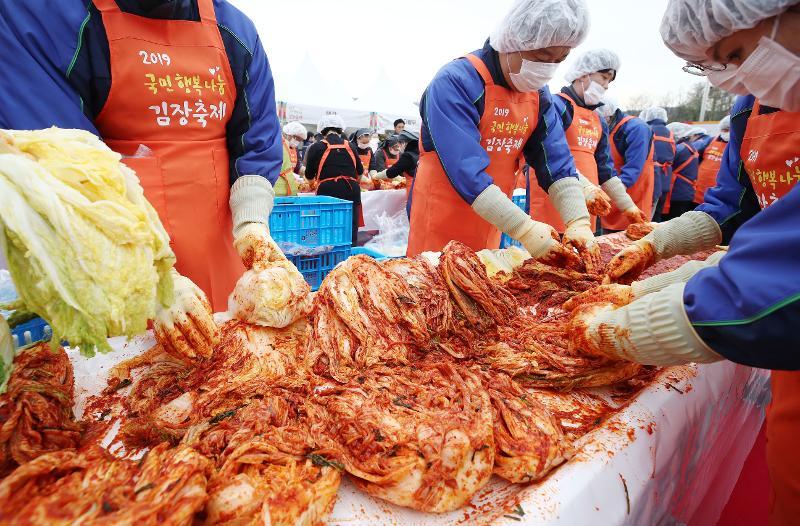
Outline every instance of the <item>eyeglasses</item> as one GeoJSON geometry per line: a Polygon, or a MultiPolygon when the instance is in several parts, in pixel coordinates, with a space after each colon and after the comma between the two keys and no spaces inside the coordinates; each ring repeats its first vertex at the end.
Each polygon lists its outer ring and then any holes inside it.
{"type": "Polygon", "coordinates": [[[688,63],[682,67],[682,70],[687,73],[697,76],[707,76],[711,72],[718,72],[723,71],[727,69],[727,64],[704,64],[704,65],[692,63],[688,63]]]}

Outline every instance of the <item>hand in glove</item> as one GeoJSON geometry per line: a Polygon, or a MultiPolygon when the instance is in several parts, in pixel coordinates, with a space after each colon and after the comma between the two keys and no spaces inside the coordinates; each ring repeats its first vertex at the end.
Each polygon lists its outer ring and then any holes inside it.
{"type": "Polygon", "coordinates": [[[266,225],[262,223],[247,223],[236,230],[234,237],[234,246],[239,254],[245,267],[249,270],[261,271],[268,267],[271,261],[278,259],[286,259],[282,252],[271,237],[268,229],[266,225]]]}
{"type": "Polygon", "coordinates": [[[599,273],[602,266],[600,251],[591,228],[589,218],[583,217],[573,221],[567,225],[563,239],[564,245],[571,247],[578,251],[585,266],[587,273],[599,273]]]}
{"type": "Polygon", "coordinates": [[[612,211],[612,205],[611,200],[607,194],[598,186],[590,184],[583,187],[583,191],[589,213],[596,216],[605,217],[612,211]]]}
{"type": "Polygon", "coordinates": [[[167,353],[180,359],[194,360],[198,358],[204,359],[212,356],[214,346],[218,343],[220,335],[218,327],[214,321],[211,306],[204,292],[191,281],[173,269],[172,274],[174,285],[174,303],[168,308],[159,308],[154,321],[154,332],[157,341],[167,353]]]}
{"type": "Polygon", "coordinates": [[[613,284],[608,284],[595,287],[573,297],[566,301],[563,305],[563,309],[567,311],[572,311],[583,305],[594,303],[610,303],[616,306],[623,306],[628,304],[634,299],[634,295],[632,287],[627,285],[613,284]]]}
{"type": "Polygon", "coordinates": [[[606,275],[604,279],[604,283],[618,282],[623,283],[630,283],[634,280],[646,269],[656,262],[656,256],[655,249],[652,242],[645,237],[630,244],[612,258],[606,268],[606,275]]]}
{"type": "Polygon", "coordinates": [[[388,180],[387,171],[388,170],[384,170],[379,172],[375,172],[373,176],[374,179],[383,180],[388,180]]]}
{"type": "Polygon", "coordinates": [[[583,267],[581,260],[573,250],[561,244],[558,232],[550,225],[540,222],[530,220],[517,233],[509,232],[509,235],[519,241],[535,260],[556,267],[577,270],[583,267]]]}
{"type": "Polygon", "coordinates": [[[580,306],[573,313],[570,325],[570,346],[590,355],[606,357],[617,360],[626,360],[647,365],[673,365],[693,362],[708,363],[722,359],[696,333],[687,316],[683,301],[684,283],[679,283],[640,298],[625,306],[617,308],[611,303],[594,303],[580,306]]]}
{"type": "Polygon", "coordinates": [[[623,214],[630,224],[635,224],[648,223],[650,218],[646,218],[643,212],[642,212],[638,207],[634,206],[624,210],[623,214]]]}
{"type": "Polygon", "coordinates": [[[372,181],[370,177],[366,175],[362,175],[361,179],[360,177],[360,182],[364,184],[371,184],[372,181]]]}

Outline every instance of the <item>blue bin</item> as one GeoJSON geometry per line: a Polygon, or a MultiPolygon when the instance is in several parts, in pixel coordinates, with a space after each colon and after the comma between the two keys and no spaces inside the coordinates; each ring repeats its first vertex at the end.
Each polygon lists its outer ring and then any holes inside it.
{"type": "MultiPolygon", "coordinates": [[[[502,249],[514,246],[522,248],[522,244],[512,238],[504,233],[501,238],[500,247],[502,249]]],[[[521,209],[525,212],[526,206],[526,194],[516,195],[512,196],[512,201],[521,209]]]]}
{"type": "Polygon", "coordinates": [[[317,290],[325,277],[334,267],[348,258],[351,254],[351,247],[349,242],[347,246],[337,247],[330,251],[322,254],[310,256],[287,256],[290,261],[294,264],[304,277],[313,290],[317,290]]]}
{"type": "Polygon", "coordinates": [[[365,255],[369,256],[373,258],[377,261],[383,261],[391,258],[374,250],[368,248],[362,247],[354,247],[351,252],[351,255],[365,255]]]}
{"type": "Polygon", "coordinates": [[[270,234],[276,242],[289,242],[309,247],[314,247],[326,245],[352,245],[352,222],[353,206],[352,202],[327,196],[310,196],[306,197],[279,197],[275,199],[275,205],[269,219],[270,234]]]}
{"type": "Polygon", "coordinates": [[[19,325],[11,330],[12,338],[16,347],[21,347],[43,340],[49,340],[52,336],[52,330],[42,318],[36,318],[19,325]]]}

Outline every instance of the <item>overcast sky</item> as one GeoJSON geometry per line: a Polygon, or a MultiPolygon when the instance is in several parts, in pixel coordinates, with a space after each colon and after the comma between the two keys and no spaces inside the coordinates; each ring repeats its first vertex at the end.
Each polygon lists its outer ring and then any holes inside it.
{"type": "MultiPolygon", "coordinates": [[[[280,91],[292,82],[300,62],[307,53],[324,78],[343,87],[350,97],[357,97],[370,87],[383,66],[388,75],[411,100],[417,100],[437,70],[448,61],[480,47],[493,28],[512,4],[512,0],[406,0],[402,2],[339,0],[266,1],[262,0],[230,0],[255,22],[271,64],[279,97],[286,100],[290,97],[280,91]]],[[[624,106],[641,107],[643,100],[658,104],[677,97],[699,79],[681,71],[682,62],[662,44],[658,29],[667,0],[588,0],[591,14],[591,27],[588,37],[582,45],[574,50],[558,71],[550,86],[555,92],[564,84],[563,75],[571,62],[581,51],[598,47],[609,47],[620,55],[622,66],[616,81],[609,90],[624,106]]]]}

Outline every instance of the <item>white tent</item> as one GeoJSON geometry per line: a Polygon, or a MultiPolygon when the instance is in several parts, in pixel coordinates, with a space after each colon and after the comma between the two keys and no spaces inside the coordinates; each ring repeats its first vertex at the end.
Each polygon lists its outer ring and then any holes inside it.
{"type": "Polygon", "coordinates": [[[306,54],[292,80],[284,85],[276,78],[276,96],[278,103],[279,116],[284,121],[299,121],[314,129],[319,119],[328,114],[337,114],[341,116],[348,128],[370,127],[370,112],[357,109],[352,99],[348,97],[340,85],[328,82],[322,76],[310,57],[306,54]]]}

